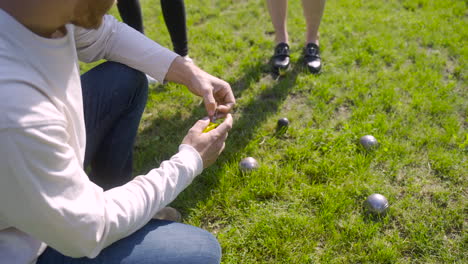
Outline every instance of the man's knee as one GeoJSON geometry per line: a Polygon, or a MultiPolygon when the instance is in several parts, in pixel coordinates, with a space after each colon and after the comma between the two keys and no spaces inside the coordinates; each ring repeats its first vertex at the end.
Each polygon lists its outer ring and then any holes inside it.
{"type": "Polygon", "coordinates": [[[150,247],[154,249],[157,254],[156,259],[166,263],[172,263],[215,264],[219,264],[221,261],[221,248],[219,242],[212,234],[207,231],[197,227],[179,223],[160,221],[153,221],[142,230],[144,233],[151,230],[156,232],[150,234],[154,244],[150,247]],[[173,260],[173,262],[167,261],[167,259],[173,260]],[[162,261],[166,258],[166,262],[162,261]]]}
{"type": "Polygon", "coordinates": [[[220,245],[218,241],[212,234],[207,231],[200,229],[200,237],[203,238],[203,241],[200,241],[200,245],[199,251],[194,251],[193,256],[189,257],[195,262],[192,263],[216,264],[219,264],[221,261],[221,257],[222,253],[220,245]],[[196,260],[199,262],[194,261],[196,260]]]}
{"type": "Polygon", "coordinates": [[[132,76],[133,89],[134,94],[133,99],[134,103],[136,103],[140,105],[145,106],[148,98],[148,82],[147,78],[145,74],[137,70],[130,68],[132,76]]]}
{"type": "Polygon", "coordinates": [[[129,105],[134,105],[136,104],[141,105],[145,105],[147,100],[148,94],[148,82],[145,74],[141,72],[126,65],[120,63],[114,62],[106,62],[106,67],[110,68],[111,72],[115,73],[115,79],[119,81],[121,87],[125,90],[118,93],[127,93],[127,96],[129,105]]]}

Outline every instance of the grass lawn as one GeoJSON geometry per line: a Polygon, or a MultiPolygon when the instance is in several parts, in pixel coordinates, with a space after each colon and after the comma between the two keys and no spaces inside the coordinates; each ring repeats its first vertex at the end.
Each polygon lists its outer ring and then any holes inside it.
{"type": "MultiPolygon", "coordinates": [[[[462,0],[391,0],[385,1],[333,0],[327,1],[321,27],[321,46],[324,65],[322,75],[310,75],[300,63],[305,31],[305,25],[300,1],[289,1],[288,23],[292,55],[292,66],[287,75],[279,79],[272,78],[268,62],[273,51],[273,29],[264,0],[186,0],[189,35],[189,54],[200,67],[230,83],[235,93],[238,103],[234,112],[235,121],[224,152],[215,165],[206,170],[171,204],[182,212],[185,223],[205,228],[216,235],[223,248],[223,263],[468,263],[467,207],[468,177],[468,88],[467,79],[468,39],[468,15],[467,2],[462,0]],[[372,193],[381,193],[388,198],[391,208],[386,216],[378,219],[365,214],[361,203],[372,193]],[[360,136],[374,134],[381,146],[375,151],[365,151],[358,143],[360,136]],[[239,160],[249,156],[256,158],[260,164],[260,169],[249,173],[242,172],[238,166],[239,160]],[[284,135],[275,135],[276,121],[285,116],[292,122],[284,135]]],[[[175,153],[185,133],[205,112],[200,100],[179,84],[152,85],[136,148],[135,174],[144,173],[175,153]]],[[[172,47],[158,0],[141,0],[145,18],[145,29],[148,36],[166,46],[172,47]]],[[[82,65],[84,71],[93,65],[82,65]]],[[[115,8],[111,12],[119,17],[115,8]]]]}

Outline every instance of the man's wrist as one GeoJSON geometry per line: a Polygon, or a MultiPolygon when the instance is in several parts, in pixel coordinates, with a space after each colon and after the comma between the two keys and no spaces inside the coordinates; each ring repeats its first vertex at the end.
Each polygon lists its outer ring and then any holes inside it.
{"type": "Polygon", "coordinates": [[[192,146],[188,144],[181,144],[179,147],[179,153],[187,159],[184,160],[188,161],[192,160],[193,162],[191,167],[193,168],[195,176],[200,174],[203,170],[204,165],[200,153],[192,146]]]}
{"type": "Polygon", "coordinates": [[[174,59],[174,60],[170,67],[166,76],[166,80],[172,82],[182,84],[188,87],[197,79],[197,72],[199,72],[199,68],[193,63],[186,60],[183,57],[179,56],[174,59]]]}

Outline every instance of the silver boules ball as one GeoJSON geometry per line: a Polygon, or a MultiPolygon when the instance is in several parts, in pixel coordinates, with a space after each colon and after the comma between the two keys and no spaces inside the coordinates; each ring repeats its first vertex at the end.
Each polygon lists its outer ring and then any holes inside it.
{"type": "Polygon", "coordinates": [[[258,162],[252,157],[249,157],[242,159],[239,164],[240,168],[245,171],[248,171],[257,169],[259,166],[258,162]]]}
{"type": "Polygon", "coordinates": [[[377,148],[378,146],[378,142],[374,136],[370,135],[366,135],[362,137],[361,137],[359,141],[362,146],[367,150],[371,150],[377,148]]]}
{"type": "Polygon", "coordinates": [[[277,127],[280,129],[284,127],[288,127],[289,125],[289,120],[287,118],[283,117],[284,118],[280,118],[277,123],[277,127]]]}
{"type": "Polygon", "coordinates": [[[290,123],[288,119],[284,117],[285,118],[280,118],[277,123],[276,132],[279,134],[284,134],[287,130],[289,126],[289,122],[290,123]]]}
{"type": "Polygon", "coordinates": [[[385,196],[376,193],[371,195],[365,200],[364,205],[368,212],[375,215],[385,215],[389,209],[389,205],[388,201],[385,196]]]}

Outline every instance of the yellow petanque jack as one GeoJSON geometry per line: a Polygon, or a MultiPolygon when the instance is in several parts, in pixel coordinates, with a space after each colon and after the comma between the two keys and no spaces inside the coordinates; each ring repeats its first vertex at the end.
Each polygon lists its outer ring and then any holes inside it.
{"type": "Polygon", "coordinates": [[[203,131],[203,133],[206,133],[214,129],[222,123],[225,119],[226,118],[219,118],[221,119],[216,119],[212,121],[211,120],[209,124],[203,131]]]}

